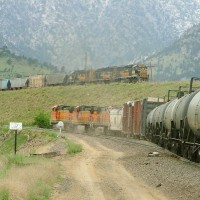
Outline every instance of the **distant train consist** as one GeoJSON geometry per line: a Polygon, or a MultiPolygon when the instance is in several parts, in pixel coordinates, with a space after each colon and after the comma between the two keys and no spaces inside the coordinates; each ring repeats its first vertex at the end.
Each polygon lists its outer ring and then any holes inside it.
{"type": "Polygon", "coordinates": [[[147,66],[142,64],[135,64],[137,65],[130,64],[132,65],[116,66],[98,69],[96,70],[86,70],[88,71],[82,70],[76,71],[72,73],[67,76],[67,82],[68,84],[75,83],[82,83],[91,82],[95,83],[102,82],[106,83],[113,82],[120,82],[122,81],[127,82],[131,82],[148,81],[149,77],[148,73],[147,66]]]}
{"type": "Polygon", "coordinates": [[[161,146],[170,150],[179,155],[196,162],[200,162],[200,91],[199,87],[195,88],[193,86],[193,80],[200,80],[200,78],[193,77],[190,82],[190,89],[186,91],[183,91],[180,86],[178,90],[170,90],[176,92],[176,94],[171,100],[168,93],[168,102],[161,98],[146,98],[141,100],[125,102],[121,108],[120,108],[89,106],[66,106],[60,105],[52,107],[51,116],[51,123],[54,127],[59,121],[63,121],[66,129],[70,127],[70,130],[75,129],[79,126],[83,126],[85,131],[92,130],[93,133],[97,129],[101,128],[102,133],[113,133],[126,136],[131,136],[140,138],[144,137],[161,146]]]}
{"type": "Polygon", "coordinates": [[[89,69],[91,70],[79,70],[66,74],[65,73],[61,74],[37,75],[23,78],[4,79],[0,79],[0,90],[9,90],[20,89],[30,87],[43,87],[47,86],[66,85],[75,84],[96,83],[100,83],[121,82],[125,82],[134,83],[142,81],[148,81],[149,77],[148,73],[147,66],[140,64],[132,65],[127,65],[116,67],[118,66],[103,68],[95,70],[89,69]]]}

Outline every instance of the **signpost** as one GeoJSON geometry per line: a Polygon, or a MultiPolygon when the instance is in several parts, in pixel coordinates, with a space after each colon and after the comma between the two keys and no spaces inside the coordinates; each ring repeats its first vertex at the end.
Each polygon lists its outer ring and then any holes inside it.
{"type": "Polygon", "coordinates": [[[16,154],[17,148],[17,132],[18,130],[22,130],[22,123],[20,122],[21,123],[14,122],[10,122],[9,130],[10,128],[10,130],[14,130],[15,131],[15,135],[14,150],[15,155],[16,154]]]}
{"type": "Polygon", "coordinates": [[[58,135],[61,135],[61,131],[64,126],[64,123],[61,121],[59,121],[57,125],[58,126],[60,130],[60,134],[58,135]]]}

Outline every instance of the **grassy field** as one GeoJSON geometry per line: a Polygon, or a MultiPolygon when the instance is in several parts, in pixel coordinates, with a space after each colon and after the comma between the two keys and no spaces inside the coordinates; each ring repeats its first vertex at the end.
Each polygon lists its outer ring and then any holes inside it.
{"type": "Polygon", "coordinates": [[[103,84],[94,84],[75,86],[63,86],[51,87],[37,88],[25,89],[13,91],[4,91],[0,92],[0,124],[5,125],[12,121],[17,122],[21,122],[25,125],[32,125],[34,120],[35,116],[40,112],[50,113],[52,106],[60,104],[67,105],[85,105],[108,106],[114,106],[121,107],[126,101],[141,99],[147,97],[162,97],[167,96],[168,90],[173,89],[178,89],[179,86],[189,86],[189,81],[185,82],[162,82],[158,83],[150,82],[146,83],[128,84],[123,83],[103,84]]]}

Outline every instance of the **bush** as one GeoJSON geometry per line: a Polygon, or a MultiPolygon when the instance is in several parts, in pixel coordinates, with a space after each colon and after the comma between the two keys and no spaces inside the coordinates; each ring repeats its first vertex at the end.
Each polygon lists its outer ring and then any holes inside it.
{"type": "Polygon", "coordinates": [[[38,113],[38,114],[34,119],[34,124],[38,126],[40,128],[49,128],[51,127],[50,122],[50,118],[49,114],[42,112],[38,113]]]}

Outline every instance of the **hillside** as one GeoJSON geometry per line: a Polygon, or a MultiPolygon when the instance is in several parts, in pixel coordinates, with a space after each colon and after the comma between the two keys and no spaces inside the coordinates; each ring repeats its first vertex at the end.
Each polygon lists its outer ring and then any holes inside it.
{"type": "Polygon", "coordinates": [[[26,58],[25,56],[18,56],[13,53],[11,53],[9,49],[5,46],[1,48],[0,49],[0,78],[7,78],[20,77],[32,75],[41,74],[45,74],[54,73],[58,71],[58,70],[55,66],[45,63],[41,64],[38,60],[30,58],[26,58]]]}
{"type": "Polygon", "coordinates": [[[6,45],[19,55],[24,55],[28,57],[35,58],[43,62],[50,62],[61,67],[65,66],[67,70],[71,70],[83,68],[84,55],[87,51],[88,59],[88,67],[106,67],[112,65],[120,65],[127,64],[138,57],[148,55],[156,51],[161,50],[177,39],[181,34],[193,25],[199,23],[200,13],[200,4],[199,0],[184,0],[186,1],[178,0],[140,0],[142,1],[134,0],[129,1],[125,0],[118,1],[114,0],[75,0],[71,1],[49,0],[40,1],[30,0],[20,0],[16,1],[10,0],[2,0],[0,7],[0,19],[1,29],[0,38],[3,38],[1,45],[6,45]]]}
{"type": "Polygon", "coordinates": [[[150,63],[155,66],[154,71],[154,79],[157,80],[163,81],[164,80],[182,80],[190,78],[192,76],[200,76],[199,64],[200,62],[200,24],[196,26],[195,26],[190,29],[187,30],[180,38],[180,39],[175,42],[167,48],[160,52],[161,53],[156,54],[151,57],[148,58],[145,62],[149,64],[150,63]]]}
{"type": "Polygon", "coordinates": [[[118,84],[96,84],[98,85],[93,84],[80,86],[66,86],[50,87],[38,88],[26,89],[11,91],[0,92],[0,114],[0,124],[8,124],[13,121],[16,122],[21,122],[25,125],[32,125],[35,116],[41,111],[50,113],[52,107],[59,104],[76,106],[79,105],[86,105],[109,106],[115,106],[120,107],[126,102],[132,100],[140,99],[151,96],[152,97],[162,97],[166,96],[169,89],[177,89],[180,85],[184,86],[189,84],[189,82],[173,82],[153,83],[149,83],[127,84],[122,83],[118,84]]]}

